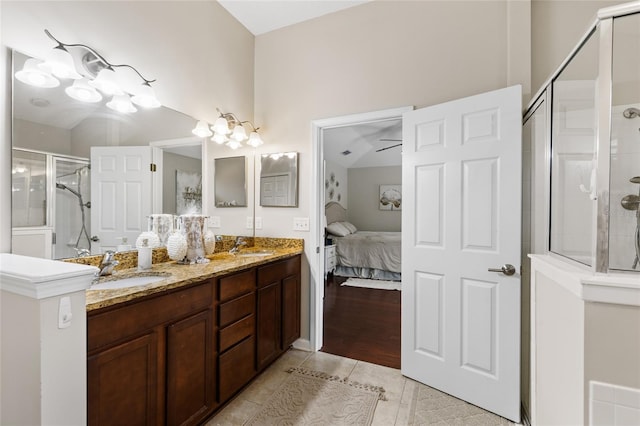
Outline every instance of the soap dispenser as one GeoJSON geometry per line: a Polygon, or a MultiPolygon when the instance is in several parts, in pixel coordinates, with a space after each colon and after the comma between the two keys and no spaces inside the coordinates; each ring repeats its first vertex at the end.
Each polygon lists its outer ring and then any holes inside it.
{"type": "Polygon", "coordinates": [[[147,270],[151,269],[152,265],[152,249],[149,245],[149,242],[147,238],[143,238],[139,247],[138,245],[138,270],[147,270]]]}

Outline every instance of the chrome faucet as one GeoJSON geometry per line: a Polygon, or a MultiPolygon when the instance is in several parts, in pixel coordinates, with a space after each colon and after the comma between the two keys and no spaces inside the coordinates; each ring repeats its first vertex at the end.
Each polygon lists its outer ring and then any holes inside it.
{"type": "Polygon", "coordinates": [[[235,254],[239,251],[241,246],[246,246],[247,244],[243,237],[240,236],[236,238],[234,245],[229,251],[229,253],[234,254],[235,254]]]}
{"type": "Polygon", "coordinates": [[[88,249],[84,248],[74,248],[74,249],[76,252],[76,257],[80,257],[79,258],[83,257],[87,257],[91,255],[91,253],[88,249]]]}
{"type": "Polygon", "coordinates": [[[100,266],[99,265],[100,270],[98,274],[99,276],[112,275],[114,267],[120,263],[114,259],[115,251],[107,250],[104,254],[103,258],[102,258],[100,266]]]}

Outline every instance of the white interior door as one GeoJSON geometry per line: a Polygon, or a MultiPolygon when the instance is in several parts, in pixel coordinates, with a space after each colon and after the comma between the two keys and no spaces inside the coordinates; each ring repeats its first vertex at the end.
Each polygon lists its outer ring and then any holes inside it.
{"type": "Polygon", "coordinates": [[[91,191],[94,208],[91,209],[92,235],[98,237],[98,241],[92,243],[92,253],[99,253],[109,249],[115,249],[117,245],[121,243],[121,237],[127,237],[129,244],[134,245],[136,240],[140,233],[147,230],[147,216],[151,214],[152,187],[150,166],[151,160],[151,148],[147,146],[120,146],[116,147],[91,147],[91,191]]]}
{"type": "Polygon", "coordinates": [[[405,113],[403,117],[403,146],[402,281],[402,339],[401,368],[404,375],[517,422],[520,418],[520,299],[521,167],[521,86],[508,88],[405,113]],[[509,276],[501,272],[489,272],[488,268],[498,268],[506,264],[515,265],[516,273],[509,276]]]}

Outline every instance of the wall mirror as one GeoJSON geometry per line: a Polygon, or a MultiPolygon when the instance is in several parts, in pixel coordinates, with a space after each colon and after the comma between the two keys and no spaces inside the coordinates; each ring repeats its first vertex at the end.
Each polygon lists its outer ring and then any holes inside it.
{"type": "Polygon", "coordinates": [[[152,161],[152,147],[166,153],[165,162],[173,164],[172,174],[167,179],[176,183],[176,170],[196,174],[202,163],[202,140],[194,138],[191,132],[196,120],[190,116],[165,107],[150,109],[139,108],[135,113],[125,114],[114,111],[105,106],[107,99],[93,103],[82,102],[65,95],[65,88],[72,84],[73,80],[61,80],[59,87],[47,88],[33,87],[15,79],[15,72],[22,69],[28,56],[13,50],[13,101],[12,120],[13,168],[12,252],[41,257],[60,258],[73,257],[83,249],[95,254],[122,243],[123,236],[133,245],[140,232],[147,229],[146,216],[151,213],[161,213],[176,207],[176,192],[170,188],[162,188],[162,180],[151,176],[148,163],[152,161]],[[140,167],[141,175],[147,176],[123,202],[133,208],[125,214],[124,205],[114,205],[115,185],[97,185],[96,179],[114,179],[118,176],[96,176],[96,172],[104,169],[92,161],[92,152],[101,151],[104,164],[109,163],[111,154],[123,154],[137,148],[141,150],[140,156],[128,156],[129,166],[140,167]],[[163,194],[161,198],[154,199],[151,194],[163,194]]]}
{"type": "Polygon", "coordinates": [[[286,153],[261,154],[260,189],[260,206],[267,207],[298,207],[298,152],[284,152],[286,153]]]}
{"type": "Polygon", "coordinates": [[[246,166],[246,159],[243,155],[238,157],[216,158],[214,162],[214,169],[215,207],[247,207],[246,166]]]}

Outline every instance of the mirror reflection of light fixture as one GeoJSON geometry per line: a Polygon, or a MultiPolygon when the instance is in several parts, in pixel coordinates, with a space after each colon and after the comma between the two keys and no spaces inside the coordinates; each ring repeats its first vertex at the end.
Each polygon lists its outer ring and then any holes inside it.
{"type": "Polygon", "coordinates": [[[128,94],[122,94],[120,95],[114,95],[111,101],[106,104],[106,106],[113,110],[123,113],[132,113],[138,110],[134,107],[128,94]]]}
{"type": "Polygon", "coordinates": [[[137,69],[127,64],[114,64],[110,63],[94,49],[84,44],[68,44],[60,42],[45,28],[45,34],[57,44],[43,62],[32,58],[25,62],[22,70],[16,72],[16,78],[23,83],[39,87],[56,87],[61,84],[58,79],[75,79],[74,83],[65,89],[66,94],[76,100],[86,102],[99,102],[103,97],[96,89],[108,96],[113,96],[112,100],[107,103],[108,107],[120,112],[129,113],[137,111],[132,102],[139,106],[146,108],[155,108],[161,106],[150,84],[156,80],[149,80],[143,77],[137,69]],[[142,81],[141,87],[135,91],[133,98],[126,94],[118,81],[116,69],[124,67],[131,69],[139,76],[142,81]],[[80,48],[82,71],[76,62],[73,55],[69,52],[69,48],[80,48]]]}
{"type": "Polygon", "coordinates": [[[23,68],[15,74],[16,78],[23,83],[37,87],[48,88],[58,87],[60,84],[59,80],[50,74],[43,70],[38,65],[43,62],[34,58],[30,58],[25,61],[23,68]]]}
{"type": "Polygon", "coordinates": [[[65,88],[65,93],[72,98],[80,101],[93,103],[98,102],[102,100],[102,95],[93,87],[88,84],[88,78],[81,78],[83,79],[78,79],[73,82],[72,86],[65,88]]]}
{"type": "MultiPolygon", "coordinates": [[[[241,121],[232,113],[223,113],[217,108],[220,115],[210,129],[213,131],[213,137],[210,139],[220,145],[225,144],[232,149],[237,149],[242,146],[241,142],[247,141],[247,145],[256,148],[264,143],[258,133],[259,128],[257,128],[249,121],[241,121]],[[247,123],[251,128],[251,133],[247,137],[247,132],[244,126],[247,123]]],[[[203,137],[211,136],[211,132],[207,133],[209,131],[208,124],[205,132],[204,127],[206,122],[199,120],[192,132],[198,136],[203,137]]]]}

